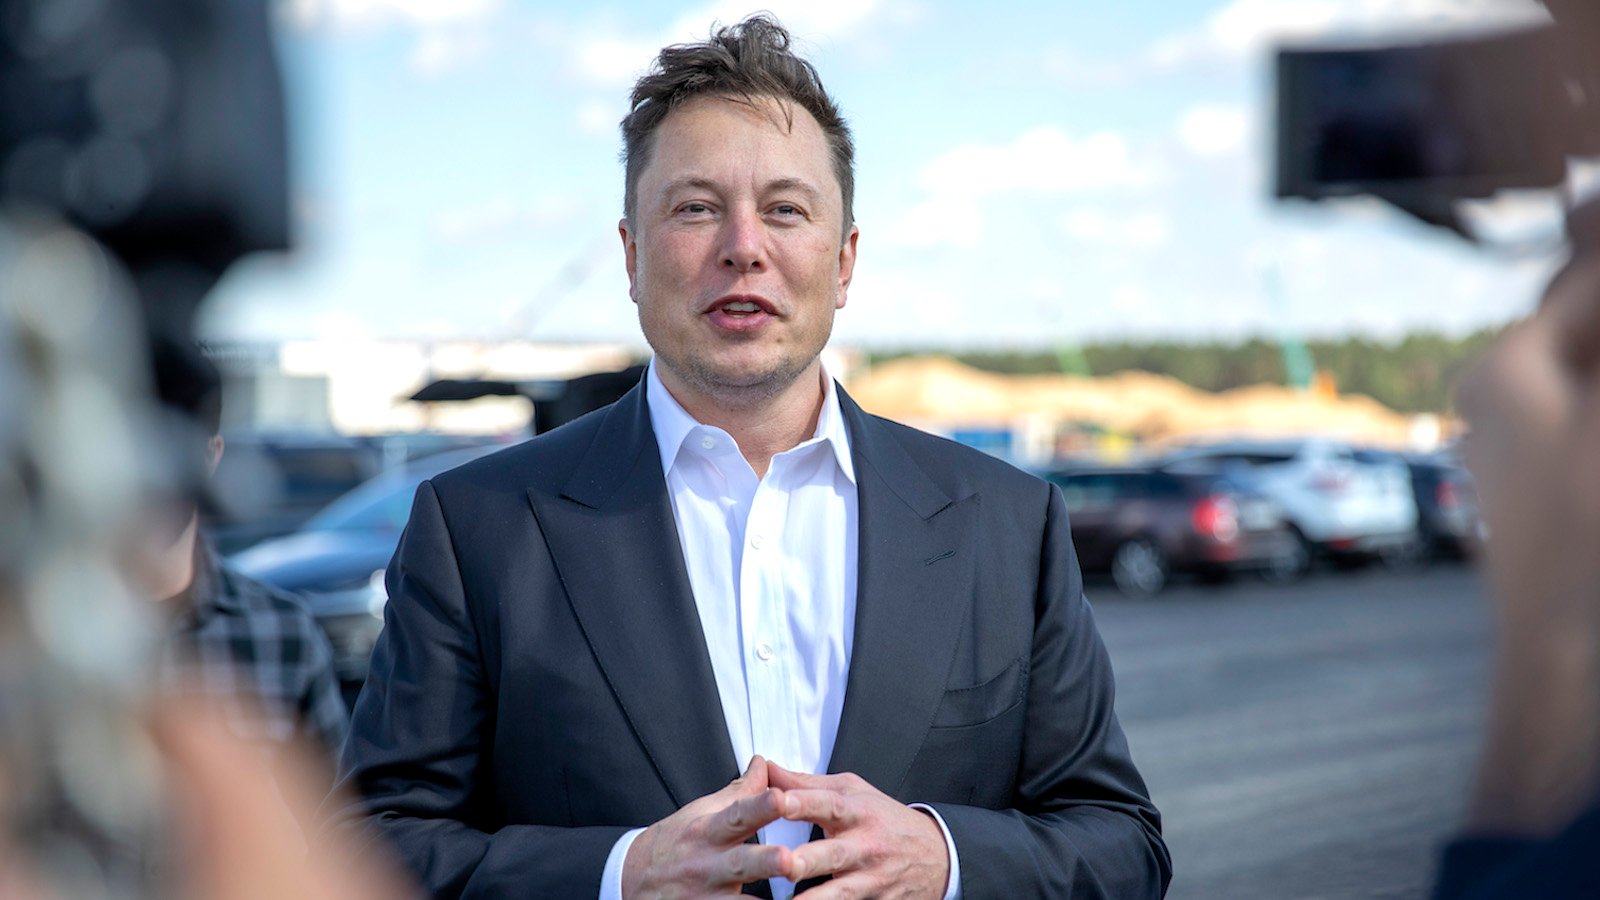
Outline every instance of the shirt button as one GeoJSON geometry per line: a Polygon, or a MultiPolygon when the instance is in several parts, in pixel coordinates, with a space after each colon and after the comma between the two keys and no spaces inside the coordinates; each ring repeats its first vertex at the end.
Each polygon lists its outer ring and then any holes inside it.
{"type": "Polygon", "coordinates": [[[773,649],[768,643],[761,643],[756,648],[755,652],[758,659],[764,662],[770,661],[773,656],[773,649]]]}
{"type": "Polygon", "coordinates": [[[758,533],[752,536],[750,542],[752,547],[756,549],[760,549],[764,542],[764,536],[758,533]]]}
{"type": "Polygon", "coordinates": [[[701,440],[701,444],[703,448],[708,450],[716,448],[716,440],[710,436],[703,436],[701,440]]]}

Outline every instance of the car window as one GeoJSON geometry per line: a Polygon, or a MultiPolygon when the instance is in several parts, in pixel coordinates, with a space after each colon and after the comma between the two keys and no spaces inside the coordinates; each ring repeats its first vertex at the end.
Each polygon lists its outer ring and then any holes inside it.
{"type": "Polygon", "coordinates": [[[1156,498],[1165,499],[1178,498],[1185,495],[1183,480],[1169,473],[1146,473],[1142,478],[1147,495],[1156,498]]]}
{"type": "Polygon", "coordinates": [[[374,472],[365,450],[352,447],[290,447],[269,447],[268,453],[283,475],[285,500],[291,503],[307,503],[324,502],[359,484],[374,472]]]}
{"type": "Polygon", "coordinates": [[[1252,451],[1241,451],[1239,452],[1229,452],[1207,453],[1194,457],[1186,458],[1184,462],[1199,461],[1221,466],[1234,465],[1257,466],[1287,463],[1293,459],[1293,455],[1286,452],[1252,451]]]}
{"type": "Polygon", "coordinates": [[[361,496],[347,496],[344,500],[356,502],[336,502],[307,523],[306,530],[339,531],[371,531],[396,534],[402,530],[408,517],[419,479],[384,477],[382,490],[364,491],[361,496]]]}
{"type": "Polygon", "coordinates": [[[1053,477],[1051,480],[1060,485],[1069,512],[1108,506],[1119,498],[1119,486],[1114,476],[1106,473],[1087,473],[1053,477]]]}
{"type": "Polygon", "coordinates": [[[488,454],[497,448],[488,444],[425,457],[404,468],[374,478],[336,500],[306,522],[305,529],[321,531],[375,531],[389,533],[399,533],[406,523],[418,485],[425,480],[471,460],[488,454]]]}

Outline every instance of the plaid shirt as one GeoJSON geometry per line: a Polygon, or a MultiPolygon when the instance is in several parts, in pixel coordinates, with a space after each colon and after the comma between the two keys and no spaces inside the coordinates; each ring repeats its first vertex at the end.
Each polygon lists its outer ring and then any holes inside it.
{"type": "Polygon", "coordinates": [[[333,650],[307,606],[298,597],[248,578],[222,565],[204,539],[197,541],[195,577],[189,600],[178,613],[165,648],[163,665],[167,677],[180,678],[206,693],[223,698],[234,728],[246,737],[276,747],[298,739],[325,750],[331,762],[337,756],[348,729],[348,716],[333,667],[333,650]],[[243,697],[260,707],[249,715],[228,700],[243,697]]]}

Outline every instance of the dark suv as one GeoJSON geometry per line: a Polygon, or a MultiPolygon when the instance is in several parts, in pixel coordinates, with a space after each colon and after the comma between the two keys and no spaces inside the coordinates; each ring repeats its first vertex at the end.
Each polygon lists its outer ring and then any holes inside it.
{"type": "Polygon", "coordinates": [[[1172,472],[1139,468],[1092,468],[1048,473],[1047,479],[1061,488],[1067,504],[1073,540],[1084,571],[1109,573],[1123,594],[1146,597],[1161,590],[1174,572],[1187,572],[1216,580],[1237,569],[1255,569],[1274,579],[1287,580],[1303,575],[1309,561],[1301,544],[1295,540],[1277,504],[1252,485],[1243,473],[1172,472]]]}

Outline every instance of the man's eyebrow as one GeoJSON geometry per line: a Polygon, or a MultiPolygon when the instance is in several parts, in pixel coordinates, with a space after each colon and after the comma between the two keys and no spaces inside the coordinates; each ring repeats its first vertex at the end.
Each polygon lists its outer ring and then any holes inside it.
{"type": "Polygon", "coordinates": [[[717,190],[714,182],[707,178],[696,176],[685,176],[670,181],[661,188],[661,196],[669,196],[684,189],[705,190],[717,190]]]}
{"type": "MultiPolygon", "coordinates": [[[[668,182],[661,189],[661,196],[667,197],[684,190],[698,190],[715,191],[719,190],[718,185],[711,179],[699,176],[685,176],[668,182]]],[[[767,182],[764,186],[764,192],[776,192],[795,191],[805,194],[809,197],[821,196],[821,191],[809,181],[795,177],[784,177],[767,182]]]]}
{"type": "Polygon", "coordinates": [[[799,178],[788,177],[777,179],[767,183],[765,187],[767,191],[798,191],[812,197],[820,196],[821,192],[809,182],[799,178]]]}

